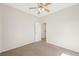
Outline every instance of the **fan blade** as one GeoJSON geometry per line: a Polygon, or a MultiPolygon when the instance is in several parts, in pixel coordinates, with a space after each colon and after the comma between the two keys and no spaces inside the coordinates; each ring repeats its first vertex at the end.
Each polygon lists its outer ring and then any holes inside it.
{"type": "Polygon", "coordinates": [[[43,9],[47,12],[49,12],[51,11],[45,8],[43,9]]]}
{"type": "Polygon", "coordinates": [[[46,3],[45,6],[47,6],[51,4],[52,3],[46,3]]]}
{"type": "Polygon", "coordinates": [[[38,3],[37,3],[37,4],[38,9],[40,4],[38,3]]]}
{"type": "Polygon", "coordinates": [[[37,3],[37,7],[39,8],[40,7],[40,3],[37,3]]]}
{"type": "Polygon", "coordinates": [[[28,8],[31,9],[36,9],[38,7],[30,7],[32,8],[28,8]]]}
{"type": "Polygon", "coordinates": [[[44,9],[46,12],[51,12],[48,10],[48,6],[45,6],[44,9]]]}

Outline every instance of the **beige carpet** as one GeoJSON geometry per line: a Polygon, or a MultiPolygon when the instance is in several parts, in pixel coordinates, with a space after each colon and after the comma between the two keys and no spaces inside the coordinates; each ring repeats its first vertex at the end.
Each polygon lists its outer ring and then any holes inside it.
{"type": "Polygon", "coordinates": [[[60,55],[64,54],[72,56],[79,56],[79,53],[66,49],[60,47],[47,43],[44,41],[40,41],[38,42],[32,43],[21,47],[19,48],[14,49],[0,54],[3,56],[62,56],[60,55]]]}

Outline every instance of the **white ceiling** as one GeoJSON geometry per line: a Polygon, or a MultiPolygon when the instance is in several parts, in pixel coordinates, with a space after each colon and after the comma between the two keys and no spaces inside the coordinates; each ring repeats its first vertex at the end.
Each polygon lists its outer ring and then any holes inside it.
{"type": "Polygon", "coordinates": [[[47,15],[61,10],[65,8],[67,8],[76,4],[77,3],[51,3],[53,4],[49,5],[49,8],[50,12],[48,13],[44,11],[40,14],[37,14],[37,10],[35,9],[30,9],[28,8],[37,6],[36,3],[6,3],[6,5],[8,5],[12,7],[16,8],[20,10],[30,14],[33,15],[37,16],[38,17],[46,16],[47,15]]]}

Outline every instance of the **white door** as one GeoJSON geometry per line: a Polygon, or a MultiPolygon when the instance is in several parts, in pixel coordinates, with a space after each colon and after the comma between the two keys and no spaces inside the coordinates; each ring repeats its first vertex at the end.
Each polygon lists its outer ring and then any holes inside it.
{"type": "Polygon", "coordinates": [[[41,39],[41,24],[37,22],[36,24],[35,22],[35,41],[40,41],[41,39]]]}

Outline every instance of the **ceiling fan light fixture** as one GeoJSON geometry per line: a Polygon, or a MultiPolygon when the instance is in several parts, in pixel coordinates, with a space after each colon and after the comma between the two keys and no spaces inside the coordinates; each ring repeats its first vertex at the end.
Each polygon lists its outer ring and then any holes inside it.
{"type": "Polygon", "coordinates": [[[48,5],[52,4],[50,3],[37,3],[37,7],[32,7],[29,9],[37,9],[37,11],[38,9],[37,14],[39,14],[43,11],[50,12],[49,7],[48,9],[48,5]]]}
{"type": "Polygon", "coordinates": [[[44,11],[44,8],[39,8],[40,13],[41,12],[44,11]]]}

